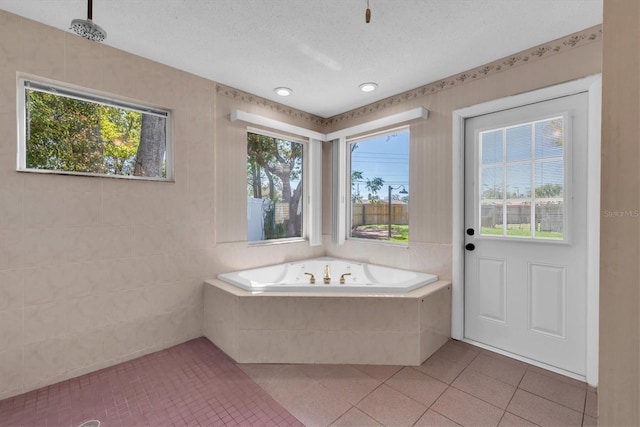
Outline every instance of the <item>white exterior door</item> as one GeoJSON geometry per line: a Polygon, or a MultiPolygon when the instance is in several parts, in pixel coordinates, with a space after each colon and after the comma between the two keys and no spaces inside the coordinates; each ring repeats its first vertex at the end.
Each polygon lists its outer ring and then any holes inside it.
{"type": "Polygon", "coordinates": [[[573,95],[471,118],[465,120],[465,187],[464,334],[465,338],[583,376],[586,369],[586,329],[587,191],[587,117],[588,97],[586,93],[573,95]]]}

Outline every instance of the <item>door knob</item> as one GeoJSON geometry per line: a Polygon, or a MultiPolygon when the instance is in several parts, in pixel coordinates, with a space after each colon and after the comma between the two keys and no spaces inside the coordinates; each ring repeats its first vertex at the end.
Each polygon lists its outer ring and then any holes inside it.
{"type": "Polygon", "coordinates": [[[465,245],[465,249],[471,251],[473,251],[475,249],[475,245],[473,243],[469,243],[465,245]]]}

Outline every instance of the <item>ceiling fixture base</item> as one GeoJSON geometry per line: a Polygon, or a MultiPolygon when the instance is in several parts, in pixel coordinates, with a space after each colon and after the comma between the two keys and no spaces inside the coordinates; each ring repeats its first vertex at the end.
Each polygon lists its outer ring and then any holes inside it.
{"type": "Polygon", "coordinates": [[[363,92],[371,92],[376,90],[378,86],[376,83],[372,82],[368,82],[360,85],[359,86],[360,90],[363,92]]]}
{"type": "Polygon", "coordinates": [[[278,87],[274,89],[274,92],[278,95],[284,97],[290,96],[293,92],[292,89],[285,87],[278,87]]]}

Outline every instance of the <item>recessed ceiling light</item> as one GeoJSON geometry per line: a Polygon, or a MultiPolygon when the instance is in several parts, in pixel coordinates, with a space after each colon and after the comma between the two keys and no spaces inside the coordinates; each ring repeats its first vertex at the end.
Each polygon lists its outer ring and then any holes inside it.
{"type": "Polygon", "coordinates": [[[292,89],[285,87],[278,87],[274,89],[274,91],[277,95],[285,97],[291,95],[293,91],[292,90],[292,89]]]}
{"type": "Polygon", "coordinates": [[[366,82],[368,83],[364,83],[359,86],[360,90],[364,92],[371,92],[377,89],[378,85],[376,83],[372,82],[366,82]]]}

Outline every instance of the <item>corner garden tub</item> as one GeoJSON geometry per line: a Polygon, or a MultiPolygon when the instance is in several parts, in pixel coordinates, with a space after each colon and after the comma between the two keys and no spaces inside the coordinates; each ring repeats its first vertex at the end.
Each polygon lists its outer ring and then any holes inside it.
{"type": "Polygon", "coordinates": [[[429,274],[333,258],[324,257],[223,274],[205,283],[204,331],[206,337],[239,363],[315,363],[419,365],[444,344],[450,335],[451,301],[451,283],[429,274]]]}

